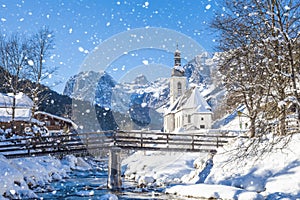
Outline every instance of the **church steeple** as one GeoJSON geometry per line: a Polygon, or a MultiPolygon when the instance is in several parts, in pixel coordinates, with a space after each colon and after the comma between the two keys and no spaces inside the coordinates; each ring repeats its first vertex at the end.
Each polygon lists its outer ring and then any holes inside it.
{"type": "Polygon", "coordinates": [[[178,48],[178,43],[176,46],[176,50],[174,54],[174,66],[172,70],[172,76],[184,76],[184,70],[181,66],[181,53],[178,48]]]}
{"type": "Polygon", "coordinates": [[[187,85],[186,81],[187,81],[185,76],[184,73],[184,69],[181,65],[181,54],[178,48],[178,43],[177,46],[176,50],[174,54],[174,67],[173,67],[171,76],[170,81],[170,103],[173,104],[177,98],[178,98],[185,93],[186,89],[186,85],[187,85]]]}
{"type": "Polygon", "coordinates": [[[174,66],[182,67],[181,66],[181,54],[178,48],[178,43],[176,46],[176,50],[174,54],[174,66]]]}

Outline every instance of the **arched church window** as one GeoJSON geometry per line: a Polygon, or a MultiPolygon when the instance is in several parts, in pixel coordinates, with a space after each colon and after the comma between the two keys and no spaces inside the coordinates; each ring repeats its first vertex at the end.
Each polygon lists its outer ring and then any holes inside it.
{"type": "Polygon", "coordinates": [[[178,96],[181,96],[182,94],[182,86],[181,82],[178,82],[177,85],[177,92],[178,96]]]}

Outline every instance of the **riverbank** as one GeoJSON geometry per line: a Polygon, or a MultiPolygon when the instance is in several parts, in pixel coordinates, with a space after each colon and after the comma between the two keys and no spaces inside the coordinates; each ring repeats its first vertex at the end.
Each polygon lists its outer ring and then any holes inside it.
{"type": "MultiPolygon", "coordinates": [[[[212,157],[210,153],[139,151],[127,156],[122,161],[122,170],[125,179],[134,181],[137,185],[135,192],[149,192],[157,190],[170,194],[180,197],[235,199],[255,200],[264,199],[270,200],[275,199],[296,200],[300,200],[300,151],[299,147],[300,141],[300,134],[296,134],[291,137],[286,137],[284,139],[270,135],[259,141],[242,138],[233,139],[228,145],[218,149],[218,153],[212,157]],[[248,142],[258,142],[251,153],[246,154],[241,150],[250,143],[248,142]]],[[[80,158],[70,155],[60,159],[51,156],[26,158],[8,159],[0,155],[0,179],[3,184],[0,188],[0,199],[18,199],[39,198],[38,193],[45,192],[56,194],[57,190],[53,186],[53,182],[63,183],[66,181],[71,180],[69,176],[70,172],[79,171],[83,171],[87,172],[97,169],[102,172],[107,170],[107,166],[97,164],[95,160],[90,159],[80,158]]],[[[80,191],[75,195],[86,196],[102,195],[97,189],[88,189],[85,191],[80,191]]],[[[98,199],[119,198],[115,195],[97,196],[98,199]]],[[[77,180],[76,177],[72,181],[77,180]]]]}
{"type": "MultiPolygon", "coordinates": [[[[0,155],[0,178],[2,185],[0,188],[0,199],[38,199],[39,197],[36,193],[47,192],[56,192],[52,186],[51,188],[51,183],[61,181],[70,178],[68,174],[72,171],[76,170],[79,171],[89,171],[96,168],[100,166],[91,159],[87,159],[76,157],[72,155],[68,155],[60,159],[51,156],[35,157],[26,158],[6,159],[4,156],[0,155]]],[[[108,170],[106,168],[98,170],[102,171],[108,170]]]]}
{"type": "Polygon", "coordinates": [[[138,152],[127,158],[123,162],[124,172],[125,178],[133,180],[141,187],[155,187],[159,186],[168,187],[164,192],[186,197],[203,198],[253,200],[267,199],[270,200],[276,199],[295,200],[300,200],[300,150],[299,146],[300,142],[300,134],[296,134],[292,136],[278,137],[269,134],[261,140],[255,139],[238,138],[234,139],[227,145],[218,149],[217,153],[213,158],[208,154],[158,152],[138,152]],[[246,152],[245,149],[251,142],[256,143],[251,151],[246,152]]]}

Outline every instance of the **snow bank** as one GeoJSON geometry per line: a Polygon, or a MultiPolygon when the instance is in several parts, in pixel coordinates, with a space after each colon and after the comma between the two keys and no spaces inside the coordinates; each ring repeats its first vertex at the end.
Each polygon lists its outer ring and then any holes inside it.
{"type": "Polygon", "coordinates": [[[28,198],[34,198],[37,196],[34,194],[29,194],[29,189],[25,181],[24,180],[23,174],[16,168],[12,165],[10,163],[4,156],[0,155],[0,178],[2,186],[1,188],[0,186],[0,192],[1,196],[5,194],[5,196],[10,197],[12,197],[12,199],[19,197],[25,197],[25,193],[28,193],[28,198]]]}
{"type": "Polygon", "coordinates": [[[16,168],[17,170],[21,172],[23,176],[25,181],[29,187],[30,189],[34,189],[36,191],[52,190],[53,189],[49,187],[49,183],[53,181],[61,180],[63,178],[67,177],[66,171],[67,167],[68,166],[63,166],[59,160],[53,157],[46,156],[44,157],[36,157],[24,158],[20,158],[9,160],[10,164],[16,168]]]}
{"type": "Polygon", "coordinates": [[[122,164],[123,168],[123,172],[126,178],[136,181],[140,187],[153,186],[164,186],[173,183],[196,183],[200,178],[197,170],[195,174],[195,169],[200,169],[201,172],[205,161],[202,161],[208,159],[208,154],[202,153],[173,152],[168,152],[146,151],[148,152],[139,151],[130,156],[123,160],[122,164]],[[193,161],[198,160],[195,162],[193,161]]]}
{"type": "Polygon", "coordinates": [[[0,200],[2,195],[10,199],[35,199],[39,197],[33,192],[51,191],[54,189],[50,187],[50,182],[60,180],[68,177],[67,173],[73,169],[82,170],[90,170],[91,166],[85,162],[85,160],[81,158],[77,158],[71,155],[67,156],[62,160],[50,156],[38,157],[23,158],[11,159],[6,159],[4,156],[0,155],[0,178],[1,182],[0,193],[0,200]]]}
{"type": "MultiPolygon", "coordinates": [[[[234,156],[241,152],[240,148],[252,141],[245,139],[236,139],[231,144],[219,149],[213,160],[214,164],[210,174],[204,182],[208,184],[218,184],[232,186],[250,191],[258,192],[267,197],[267,199],[282,198],[293,199],[300,198],[300,150],[299,146],[300,140],[300,134],[295,134],[289,143],[283,148],[285,141],[283,140],[274,145],[272,151],[261,156],[257,157],[267,146],[267,145],[271,143],[271,138],[265,138],[265,140],[259,143],[254,152],[244,156],[245,157],[236,157],[234,156]]],[[[272,141],[276,141],[273,138],[272,141]]]]}
{"type": "Polygon", "coordinates": [[[205,198],[209,199],[213,198],[218,199],[228,199],[249,200],[262,200],[264,199],[262,195],[258,194],[255,192],[251,192],[230,186],[216,185],[200,184],[197,184],[193,185],[178,185],[170,188],[166,190],[166,193],[173,194],[178,194],[182,196],[192,197],[199,198],[205,198]]]}
{"type": "Polygon", "coordinates": [[[254,141],[246,138],[235,138],[225,146],[218,149],[218,153],[212,158],[207,154],[180,152],[181,153],[161,152],[137,152],[123,160],[122,164],[125,177],[136,181],[140,187],[167,186],[171,184],[178,184],[174,186],[166,189],[166,193],[198,198],[214,198],[244,200],[256,200],[265,199],[270,200],[277,199],[296,200],[300,199],[300,134],[296,134],[286,143],[288,139],[280,140],[276,137],[269,135],[259,140],[256,147],[245,155],[242,149],[254,141]],[[272,148],[268,145],[273,143],[272,148]]]}

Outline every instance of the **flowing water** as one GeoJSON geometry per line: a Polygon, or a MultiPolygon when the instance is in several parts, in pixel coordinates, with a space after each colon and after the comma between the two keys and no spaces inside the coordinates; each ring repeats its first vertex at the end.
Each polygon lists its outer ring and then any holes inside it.
{"type": "Polygon", "coordinates": [[[176,199],[180,200],[184,200],[188,198],[175,197],[175,196],[164,194],[162,188],[150,189],[144,189],[136,187],[135,183],[123,180],[123,189],[120,191],[111,191],[106,188],[107,180],[107,171],[105,170],[94,169],[87,171],[79,171],[77,170],[73,171],[69,174],[70,178],[57,182],[53,182],[51,185],[54,191],[43,193],[38,193],[38,196],[42,199],[48,200],[59,199],[65,199],[70,200],[77,199],[81,200],[96,199],[101,199],[102,196],[106,194],[113,194],[117,195],[119,200],[155,200],[176,199]]]}

